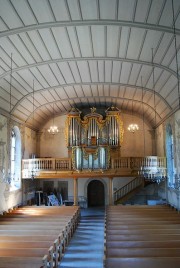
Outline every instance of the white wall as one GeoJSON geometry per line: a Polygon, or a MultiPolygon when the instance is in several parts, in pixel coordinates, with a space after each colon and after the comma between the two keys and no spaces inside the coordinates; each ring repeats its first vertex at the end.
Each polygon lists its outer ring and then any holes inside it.
{"type": "Polygon", "coordinates": [[[24,147],[23,158],[25,159],[32,158],[32,155],[37,155],[37,137],[36,132],[27,127],[25,127],[24,131],[24,135],[23,139],[24,141],[23,145],[24,143],[24,147]]]}
{"type": "MultiPolygon", "coordinates": [[[[0,115],[0,142],[4,144],[3,147],[1,144],[0,155],[0,170],[5,169],[6,176],[8,173],[9,163],[10,159],[10,155],[8,155],[10,147],[9,138],[10,133],[8,127],[9,129],[9,124],[7,118],[2,115],[0,115]]],[[[2,211],[7,211],[8,209],[13,207],[21,203],[22,199],[22,193],[21,189],[13,191],[9,191],[11,190],[9,184],[4,183],[0,181],[0,213],[4,212],[2,211]]],[[[2,173],[1,175],[1,181],[2,179],[2,173]]]]}
{"type": "Polygon", "coordinates": [[[52,124],[52,120],[48,121],[45,126],[41,130],[39,136],[39,144],[40,142],[39,149],[39,156],[42,157],[54,157],[58,158],[58,157],[62,158],[64,157],[68,157],[68,151],[65,138],[65,126],[66,116],[64,115],[55,118],[55,123],[57,127],[58,125],[59,131],[60,132],[55,135],[52,135],[48,133],[48,129],[52,124]]]}
{"type": "Polygon", "coordinates": [[[157,156],[165,156],[166,152],[165,151],[165,131],[164,126],[162,123],[156,130],[156,140],[157,152],[157,156]]]}

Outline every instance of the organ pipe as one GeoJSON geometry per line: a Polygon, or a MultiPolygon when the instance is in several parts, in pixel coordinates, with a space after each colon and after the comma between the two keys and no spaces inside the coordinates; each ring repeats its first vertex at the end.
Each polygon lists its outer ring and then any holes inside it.
{"type": "Polygon", "coordinates": [[[92,109],[91,112],[82,118],[80,116],[80,111],[76,109],[73,109],[72,113],[69,114],[68,123],[68,127],[67,129],[68,133],[67,137],[68,137],[67,143],[69,147],[72,147],[72,150],[76,164],[75,165],[78,170],[85,168],[95,169],[97,168],[106,169],[108,164],[109,154],[110,152],[109,147],[119,146],[121,143],[122,131],[122,124],[120,118],[120,111],[112,107],[106,110],[106,117],[103,116],[94,112],[95,108],[92,109]]]}

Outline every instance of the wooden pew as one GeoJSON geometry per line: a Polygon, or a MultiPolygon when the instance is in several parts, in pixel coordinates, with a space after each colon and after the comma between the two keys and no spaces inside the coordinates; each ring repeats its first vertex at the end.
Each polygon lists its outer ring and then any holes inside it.
{"type": "Polygon", "coordinates": [[[147,234],[149,233],[142,235],[132,235],[134,234],[126,235],[106,235],[106,239],[110,241],[161,241],[176,240],[180,240],[180,234],[158,234],[160,235],[154,234],[147,234]]]}
{"type": "Polygon", "coordinates": [[[156,207],[148,206],[121,206],[119,207],[107,207],[106,214],[106,236],[105,253],[106,257],[105,264],[105,268],[153,268],[166,268],[170,266],[174,268],[180,267],[180,215],[166,206],[154,206],[156,207]]]}
{"type": "Polygon", "coordinates": [[[72,235],[78,223],[80,215],[80,211],[78,207],[71,209],[64,208],[62,209],[52,207],[50,208],[44,207],[43,209],[35,207],[31,207],[27,208],[19,209],[8,213],[4,216],[0,216],[0,255],[3,264],[0,267],[30,267],[29,262],[36,263],[37,267],[46,267],[48,262],[50,263],[50,267],[57,267],[62,256],[62,252],[72,235]],[[48,255],[44,255],[44,251],[48,251],[48,255]],[[52,246],[48,249],[50,241],[52,246]],[[55,237],[54,243],[52,242],[55,237]],[[63,240],[64,246],[62,243],[63,240]],[[44,256],[42,261],[43,254],[44,256]]]}
{"type": "Polygon", "coordinates": [[[161,241],[157,240],[159,241],[106,241],[106,245],[105,243],[106,248],[111,249],[115,249],[124,248],[128,249],[129,248],[165,248],[180,248],[180,240],[175,240],[161,241]]]}
{"type": "Polygon", "coordinates": [[[21,252],[21,249],[30,249],[31,253],[33,253],[32,249],[36,249],[47,250],[48,248],[52,249],[52,253],[49,259],[49,261],[51,257],[54,261],[55,263],[55,268],[58,264],[58,261],[60,261],[62,257],[62,250],[58,241],[58,239],[55,239],[52,247],[52,241],[30,241],[17,241],[17,238],[16,241],[12,240],[2,240],[1,238],[0,243],[0,253],[2,248],[2,250],[8,249],[10,252],[12,248],[13,249],[19,249],[21,252]]]}
{"type": "Polygon", "coordinates": [[[53,235],[33,235],[32,233],[29,235],[15,235],[17,234],[11,235],[6,235],[0,236],[0,248],[7,248],[6,245],[11,244],[11,247],[14,247],[14,244],[18,244],[17,247],[18,248],[22,246],[25,248],[38,247],[44,248],[46,244],[46,249],[50,247],[51,246],[48,246],[53,244],[53,254],[55,255],[55,259],[56,263],[62,259],[63,254],[65,250],[64,245],[64,241],[62,235],[63,234],[59,234],[57,239],[56,240],[57,235],[51,236],[53,235]],[[52,242],[53,240],[54,238],[54,242],[52,242]]]}
{"type": "Polygon", "coordinates": [[[55,267],[54,263],[53,262],[53,249],[51,246],[48,250],[43,248],[23,248],[19,249],[11,248],[5,249],[7,248],[0,248],[0,256],[3,257],[10,257],[8,258],[15,257],[20,257],[24,258],[31,257],[38,257],[40,261],[41,258],[42,260],[42,256],[47,256],[47,262],[49,263],[49,267],[51,268],[55,267]]]}
{"type": "MultiPolygon", "coordinates": [[[[64,233],[64,229],[60,230],[60,228],[58,228],[55,230],[51,230],[51,228],[47,229],[49,228],[42,229],[39,227],[33,230],[28,229],[28,226],[21,228],[22,226],[18,225],[20,226],[16,226],[12,229],[5,229],[5,227],[2,231],[0,228],[0,245],[4,239],[8,239],[9,236],[11,236],[11,242],[13,236],[14,240],[20,240],[22,236],[22,241],[29,241],[31,238],[31,241],[34,241],[36,238],[39,241],[50,239],[51,241],[51,246],[53,243],[53,238],[57,238],[58,236],[57,242],[58,240],[58,246],[57,244],[58,249],[58,259],[61,259],[62,257],[62,253],[64,252],[68,242],[68,238],[66,234],[64,233]]],[[[57,250],[55,247],[54,250],[54,252],[57,256],[57,250]]]]}
{"type": "Polygon", "coordinates": [[[0,256],[0,268],[31,268],[35,267],[40,268],[48,268],[48,263],[47,256],[42,257],[44,258],[34,257],[4,257],[0,256]]]}
{"type": "Polygon", "coordinates": [[[168,224],[168,223],[162,225],[160,224],[151,225],[147,224],[144,225],[143,223],[139,224],[127,225],[123,225],[119,224],[121,225],[115,224],[116,225],[111,224],[110,226],[110,224],[106,225],[106,230],[118,230],[116,231],[123,230],[136,230],[149,229],[153,230],[153,229],[157,230],[166,229],[170,230],[171,229],[178,229],[180,228],[180,224],[170,224],[172,223],[168,224]]]}
{"type": "Polygon", "coordinates": [[[157,248],[117,248],[110,248],[108,247],[106,251],[106,254],[107,258],[117,258],[117,257],[121,258],[140,257],[179,257],[180,255],[180,248],[158,248],[158,251],[157,248]]]}
{"type": "Polygon", "coordinates": [[[172,267],[175,268],[179,268],[180,266],[180,257],[160,257],[156,258],[148,257],[144,258],[142,257],[140,258],[109,258],[106,260],[105,261],[105,268],[168,268],[172,267]]]}
{"type": "Polygon", "coordinates": [[[110,236],[111,235],[130,235],[128,234],[134,235],[138,235],[150,233],[151,234],[178,234],[179,236],[180,232],[180,229],[174,228],[175,229],[170,228],[172,229],[163,228],[163,227],[160,229],[152,229],[149,227],[149,228],[134,229],[128,230],[130,229],[122,230],[121,229],[119,230],[115,229],[115,231],[113,228],[106,231],[106,234],[110,236]]]}

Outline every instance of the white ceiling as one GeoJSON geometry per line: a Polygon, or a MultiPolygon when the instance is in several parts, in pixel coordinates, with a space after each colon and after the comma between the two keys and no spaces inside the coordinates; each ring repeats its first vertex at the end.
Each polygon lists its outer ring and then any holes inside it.
{"type": "Polygon", "coordinates": [[[0,0],[0,112],[4,114],[11,112],[12,116],[29,125],[33,124],[38,128],[44,125],[54,115],[66,114],[73,107],[83,108],[116,106],[123,111],[129,111],[144,117],[154,126],[159,124],[179,108],[177,69],[180,65],[180,0],[174,0],[174,13],[175,29],[173,23],[172,0],[0,0]],[[33,87],[34,89],[34,106],[33,103],[33,87]],[[177,65],[176,54],[178,61],[177,65]]]}

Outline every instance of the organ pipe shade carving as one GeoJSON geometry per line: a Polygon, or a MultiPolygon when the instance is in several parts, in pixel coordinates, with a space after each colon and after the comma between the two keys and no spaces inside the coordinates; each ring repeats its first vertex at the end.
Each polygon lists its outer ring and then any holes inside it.
{"type": "Polygon", "coordinates": [[[110,157],[110,153],[111,149],[120,147],[123,140],[123,123],[120,116],[120,112],[118,108],[112,107],[108,108],[105,112],[105,116],[102,115],[96,112],[96,108],[91,108],[91,112],[83,117],[81,117],[81,113],[78,109],[74,108],[70,111],[67,117],[66,124],[66,137],[67,147],[69,148],[69,152],[71,152],[72,158],[73,168],[78,171],[84,169],[92,170],[97,169],[108,169],[109,165],[110,157]]]}

